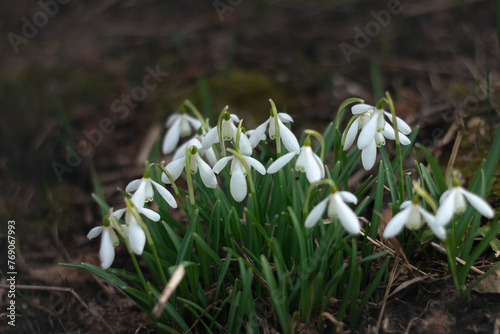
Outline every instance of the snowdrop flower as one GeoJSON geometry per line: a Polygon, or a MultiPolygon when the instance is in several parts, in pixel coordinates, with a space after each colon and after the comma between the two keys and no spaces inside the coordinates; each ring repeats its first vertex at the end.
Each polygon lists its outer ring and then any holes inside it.
{"type": "Polygon", "coordinates": [[[466,206],[465,198],[467,199],[472,206],[482,215],[488,218],[493,218],[495,213],[491,206],[483,199],[479,196],[467,190],[460,186],[458,180],[455,179],[453,187],[444,192],[440,198],[440,206],[437,211],[435,219],[436,224],[443,225],[443,226],[449,223],[455,213],[460,213],[464,211],[466,206]]]}
{"type": "MultiPolygon", "coordinates": [[[[184,152],[180,152],[176,159],[171,162],[165,167],[175,181],[176,181],[186,167],[187,159],[189,159],[190,166],[189,167],[191,173],[194,174],[199,170],[202,181],[208,188],[215,188],[217,185],[217,180],[211,167],[201,158],[200,153],[202,150],[202,144],[196,139],[192,139],[187,144],[184,152]],[[186,153],[187,152],[188,156],[186,159],[186,153]]],[[[164,172],[162,175],[162,182],[170,185],[170,180],[164,172]]]]}
{"type": "Polygon", "coordinates": [[[164,199],[171,207],[175,208],[177,207],[177,203],[175,199],[167,189],[158,183],[154,181],[150,178],[150,173],[148,168],[144,174],[143,178],[132,181],[128,184],[125,190],[127,192],[135,192],[131,199],[137,204],[152,201],[154,193],[153,188],[154,186],[157,190],[164,199]]]}
{"type": "Polygon", "coordinates": [[[279,158],[275,161],[269,166],[267,171],[269,174],[273,174],[277,172],[287,164],[289,163],[294,156],[298,155],[295,165],[295,170],[306,173],[307,180],[311,183],[318,181],[324,177],[325,173],[325,169],[324,165],[319,157],[315,154],[311,148],[310,143],[309,137],[306,137],[306,141],[303,146],[299,150],[287,153],[279,158]]]}
{"type": "Polygon", "coordinates": [[[244,200],[248,192],[246,179],[247,171],[245,164],[253,168],[263,175],[266,173],[265,167],[256,159],[250,156],[251,152],[250,150],[249,154],[244,154],[240,149],[241,156],[234,155],[221,158],[214,166],[213,171],[218,174],[231,160],[231,165],[230,172],[231,176],[230,181],[230,190],[231,194],[236,201],[240,202],[244,200]],[[243,159],[245,163],[242,160],[243,159]]]}
{"type": "Polygon", "coordinates": [[[110,223],[110,220],[108,216],[106,216],[103,222],[103,226],[98,226],[91,229],[87,236],[89,240],[98,236],[102,233],[100,251],[99,253],[101,262],[101,267],[104,269],[108,269],[114,261],[115,253],[114,248],[119,244],[119,240],[113,228],[110,223]]]}
{"type": "Polygon", "coordinates": [[[329,218],[335,218],[339,219],[342,225],[348,233],[357,234],[360,232],[360,226],[359,219],[350,207],[345,202],[356,204],[358,199],[351,193],[346,191],[337,191],[336,187],[332,186],[332,193],[327,198],[323,200],[314,207],[306,218],[305,223],[306,228],[311,228],[315,226],[322,217],[326,210],[329,218]]]}
{"type": "MultiPolygon", "coordinates": [[[[354,105],[351,110],[355,118],[350,127],[344,133],[344,151],[348,150],[354,142],[359,130],[361,130],[358,140],[357,145],[362,152],[362,163],[365,170],[371,169],[375,164],[377,152],[376,148],[385,145],[385,138],[395,141],[395,129],[385,120],[384,116],[387,116],[392,122],[392,114],[383,110],[381,105],[376,107],[364,104],[354,105]]],[[[409,139],[405,134],[411,133],[411,128],[402,120],[398,117],[396,117],[399,138],[402,145],[407,145],[411,143],[409,139]]]]}
{"type": "Polygon", "coordinates": [[[277,113],[275,118],[275,108],[274,104],[271,99],[270,101],[273,107],[270,118],[256,128],[252,133],[249,139],[254,148],[257,144],[263,137],[265,135],[266,129],[268,129],[269,137],[274,140],[276,137],[276,129],[278,128],[280,137],[282,142],[289,152],[299,151],[300,147],[297,139],[292,132],[284,123],[293,122],[292,118],[289,114],[285,113],[277,113]]]}
{"type": "Polygon", "coordinates": [[[383,233],[383,238],[390,238],[395,236],[400,233],[405,225],[408,229],[416,229],[420,228],[423,222],[422,219],[425,220],[436,236],[442,240],[446,240],[446,229],[441,225],[435,224],[435,218],[418,204],[419,199],[418,196],[414,196],[413,200],[403,202],[400,207],[402,210],[393,217],[388,223],[383,233]]]}
{"type": "Polygon", "coordinates": [[[174,151],[181,137],[189,136],[192,132],[192,128],[197,131],[202,125],[201,122],[197,119],[186,114],[185,110],[181,109],[179,113],[172,114],[166,121],[166,127],[169,128],[165,136],[163,141],[162,150],[164,154],[168,154],[174,151]]]}
{"type": "Polygon", "coordinates": [[[160,215],[156,212],[150,209],[143,207],[144,203],[140,204],[127,199],[128,203],[126,208],[119,209],[112,214],[116,219],[120,219],[125,212],[125,221],[126,225],[123,225],[123,229],[126,235],[132,250],[136,255],[141,255],[143,251],[146,239],[146,236],[143,228],[137,220],[132,210],[137,210],[137,214],[138,213],[142,214],[151,220],[156,221],[160,220],[160,215]]]}
{"type": "Polygon", "coordinates": [[[235,115],[227,112],[228,107],[227,105],[223,111],[222,118],[220,125],[220,129],[219,126],[213,128],[209,130],[203,139],[202,144],[203,149],[207,149],[213,145],[220,142],[219,134],[219,129],[221,132],[223,141],[236,139],[237,129],[236,125],[233,123],[239,123],[240,119],[235,115]]]}
{"type": "MultiPolygon", "coordinates": [[[[217,161],[217,159],[214,151],[212,146],[209,146],[211,147],[201,149],[200,151],[200,155],[205,158],[212,167],[217,161]]],[[[179,147],[175,153],[174,152],[173,160],[175,160],[182,156],[185,156],[185,149],[189,141],[188,141],[179,146],[179,147]]],[[[205,137],[207,132],[204,128],[205,127],[200,127],[197,132],[193,139],[197,139],[200,143],[202,143],[205,137]]]]}

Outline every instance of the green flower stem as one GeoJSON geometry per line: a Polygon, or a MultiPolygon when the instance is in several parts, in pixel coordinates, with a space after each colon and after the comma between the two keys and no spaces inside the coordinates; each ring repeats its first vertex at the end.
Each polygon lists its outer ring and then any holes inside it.
{"type": "Polygon", "coordinates": [[[340,117],[343,113],[349,104],[357,102],[360,103],[364,103],[364,100],[359,98],[349,98],[342,102],[338,109],[335,119],[335,128],[341,130],[339,129],[340,117]]]}
{"type": "Polygon", "coordinates": [[[217,123],[217,134],[219,139],[222,157],[226,157],[226,150],[224,140],[223,138],[222,123],[224,119],[228,113],[228,106],[225,106],[219,115],[217,123]]]}
{"type": "Polygon", "coordinates": [[[110,209],[109,217],[112,224],[114,228],[122,238],[124,242],[130,257],[132,260],[135,269],[139,277],[145,291],[148,295],[152,301],[152,292],[143,275],[139,265],[138,264],[136,257],[131,248],[127,237],[121,225],[118,221],[116,217],[112,213],[112,209],[110,209]]]}
{"type": "Polygon", "coordinates": [[[156,264],[162,280],[163,285],[166,287],[167,281],[157,253],[156,248],[154,245],[154,241],[151,235],[148,227],[135,207],[135,205],[132,200],[127,198],[126,201],[127,208],[133,215],[136,220],[140,225],[143,229],[146,235],[146,238],[153,254],[155,259],[156,264]]]}
{"type": "Polygon", "coordinates": [[[399,135],[395,110],[392,99],[389,93],[386,91],[386,98],[384,99],[387,103],[390,109],[392,116],[392,123],[395,133],[396,151],[398,166],[399,190],[400,188],[400,200],[403,201],[405,197],[404,194],[404,181],[402,161],[401,145],[399,135]]]}
{"type": "Polygon", "coordinates": [[[452,221],[450,224],[451,226],[451,233],[449,233],[447,239],[444,241],[447,255],[450,273],[451,276],[456,289],[462,299],[462,297],[464,292],[461,288],[458,281],[457,272],[457,266],[455,254],[456,247],[455,236],[455,222],[452,221]]]}
{"type": "Polygon", "coordinates": [[[279,126],[278,121],[278,114],[276,106],[272,99],[269,99],[272,109],[272,117],[274,118],[275,134],[276,145],[277,157],[279,158],[281,155],[281,139],[279,126]]]}
{"type": "Polygon", "coordinates": [[[304,132],[315,137],[320,143],[321,147],[321,152],[320,157],[322,162],[324,161],[325,149],[325,142],[323,137],[318,131],[308,129],[304,131],[304,132]]]}
{"type": "Polygon", "coordinates": [[[413,187],[416,193],[426,201],[431,207],[434,212],[437,212],[438,207],[437,207],[436,203],[429,193],[427,192],[415,182],[413,183],[413,187]]]}
{"type": "Polygon", "coordinates": [[[186,148],[186,152],[185,156],[186,162],[186,179],[188,186],[188,191],[190,199],[191,206],[194,207],[195,205],[195,200],[193,182],[191,169],[190,167],[191,157],[192,151],[191,153],[191,148],[187,147],[186,148]]]}
{"type": "Polygon", "coordinates": [[[192,102],[188,99],[186,100],[185,100],[183,105],[184,105],[190,109],[200,121],[204,129],[205,129],[208,133],[209,129],[208,119],[204,119],[200,112],[192,102]]]}

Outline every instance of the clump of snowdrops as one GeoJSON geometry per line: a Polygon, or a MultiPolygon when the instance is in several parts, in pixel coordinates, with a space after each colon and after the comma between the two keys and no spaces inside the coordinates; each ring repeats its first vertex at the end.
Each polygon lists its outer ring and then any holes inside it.
{"type": "MultiPolygon", "coordinates": [[[[160,148],[170,162],[147,163],[143,177],[125,185],[123,208],[110,208],[100,196],[93,195],[105,213],[102,226],[95,227],[88,234],[89,239],[101,236],[100,267],[86,263],[68,265],[86,269],[115,285],[138,304],[162,331],[177,333],[193,330],[210,333],[243,331],[257,333],[265,326],[275,328],[284,333],[291,333],[301,326],[315,327],[319,330],[346,325],[354,327],[369,302],[378,303],[381,297],[374,293],[380,284],[387,284],[390,268],[396,265],[402,251],[409,260],[418,247],[442,243],[447,252],[448,267],[458,292],[464,297],[485,275],[470,281],[469,272],[473,264],[495,238],[499,230],[498,216],[485,200],[500,154],[491,151],[467,189],[460,182],[454,169],[444,175],[430,152],[423,146],[412,147],[419,128],[413,129],[396,115],[391,97],[387,95],[373,106],[355,97],[341,103],[334,120],[324,131],[306,130],[297,138],[293,133],[293,116],[279,111],[271,99],[269,119],[254,129],[245,129],[244,122],[226,106],[212,126],[188,100],[166,122],[167,131],[160,148]],[[134,271],[112,268],[116,246],[123,244],[130,255],[134,271]],[[356,188],[350,187],[350,179],[359,168],[360,161],[363,168],[371,172],[356,188]],[[394,217],[382,228],[381,212],[389,207],[394,217]],[[413,176],[403,170],[403,159],[415,161],[413,176]],[[487,225],[480,226],[481,216],[491,219],[487,225]],[[402,245],[395,252],[395,243],[402,245]],[[464,261],[457,265],[457,257],[464,261]]],[[[498,131],[492,145],[500,143],[498,131]]],[[[423,274],[412,266],[413,275],[423,274]]],[[[496,264],[487,274],[500,266],[496,264]]]]}

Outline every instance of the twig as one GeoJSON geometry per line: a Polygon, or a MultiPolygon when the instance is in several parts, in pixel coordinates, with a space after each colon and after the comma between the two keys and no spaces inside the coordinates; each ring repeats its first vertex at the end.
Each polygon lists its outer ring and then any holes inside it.
{"type": "Polygon", "coordinates": [[[172,276],[163,290],[156,305],[155,306],[152,311],[153,315],[157,318],[160,316],[168,300],[176,289],[184,277],[185,273],[185,267],[180,263],[175,270],[172,276]]]}
{"type": "MultiPolygon", "coordinates": [[[[431,245],[437,249],[440,252],[446,255],[447,255],[447,253],[446,249],[439,245],[433,242],[431,242],[431,245]]],[[[471,266],[471,270],[472,270],[478,274],[480,275],[484,275],[486,273],[474,266],[471,266]]],[[[455,257],[456,261],[462,265],[465,265],[466,263],[464,260],[458,257],[455,257]]]]}
{"type": "MultiPolygon", "coordinates": [[[[385,249],[392,257],[396,257],[397,252],[391,248],[386,245],[382,243],[377,240],[372,239],[371,237],[366,235],[367,240],[368,240],[375,245],[385,249]]],[[[428,276],[429,275],[425,272],[410,264],[409,262],[405,262],[405,264],[411,268],[411,269],[419,272],[420,274],[428,276]]],[[[362,231],[359,233],[364,236],[365,236],[364,232],[362,231]]]]}

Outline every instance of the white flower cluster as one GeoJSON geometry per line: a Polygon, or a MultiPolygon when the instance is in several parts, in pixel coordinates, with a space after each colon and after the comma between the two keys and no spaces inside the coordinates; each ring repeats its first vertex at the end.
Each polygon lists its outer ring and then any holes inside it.
{"type": "MultiPolygon", "coordinates": [[[[272,109],[271,116],[254,130],[244,131],[241,120],[235,115],[228,112],[228,107],[223,109],[216,127],[210,129],[205,121],[188,116],[184,109],[168,118],[166,125],[168,129],[164,138],[162,148],[163,154],[170,154],[177,148],[170,163],[163,167],[162,182],[168,184],[175,182],[185,170],[189,186],[192,190],[192,174],[199,173],[202,183],[209,188],[217,188],[217,175],[230,163],[230,193],[236,202],[241,202],[246,198],[248,191],[247,179],[252,168],[262,175],[276,173],[296,157],[295,170],[304,173],[311,187],[328,183],[331,187],[330,194],[313,208],[305,219],[305,226],[312,229],[321,219],[326,211],[329,218],[337,218],[348,233],[358,234],[361,229],[358,217],[347,203],[357,204],[357,197],[346,191],[338,191],[334,181],[325,178],[323,150],[320,158],[312,149],[310,136],[314,134],[321,142],[324,150],[323,137],[313,130],[306,130],[306,136],[302,148],[293,132],[284,124],[294,122],[289,114],[277,112],[271,99],[272,109]],[[266,169],[264,165],[252,156],[254,150],[261,141],[266,140],[267,136],[276,141],[278,158],[266,169]],[[179,146],[180,139],[192,134],[196,130],[195,136],[179,146]],[[227,149],[232,155],[226,154],[226,140],[234,149],[227,149]],[[281,156],[281,144],[289,151],[281,156]],[[215,144],[221,145],[221,150],[214,151],[215,144]]],[[[152,221],[158,221],[161,215],[143,206],[154,199],[154,189],[173,208],[177,208],[177,201],[164,186],[152,180],[148,168],[143,178],[130,182],[125,189],[127,193],[133,193],[125,208],[116,211],[105,217],[103,225],[92,229],[88,235],[89,240],[102,233],[100,255],[102,268],[109,268],[114,260],[114,249],[118,244],[117,232],[126,240],[130,249],[136,254],[142,254],[147,238],[146,227],[140,215],[144,215],[152,221]],[[125,212],[125,224],[118,222],[125,212]]],[[[343,149],[348,150],[353,144],[359,131],[357,146],[361,151],[362,165],[367,171],[374,166],[378,147],[385,144],[386,139],[394,140],[398,138],[400,144],[407,145],[411,143],[407,136],[412,130],[404,121],[396,117],[397,132],[386,119],[393,120],[393,115],[383,110],[381,102],[375,107],[361,103],[352,107],[352,117],[343,135],[343,149]]],[[[450,222],[455,212],[462,212],[465,207],[464,196],[484,216],[491,218],[495,214],[486,201],[459,186],[455,186],[442,194],[441,205],[435,217],[421,207],[417,196],[411,201],[403,202],[399,213],[389,222],[383,234],[387,238],[397,235],[404,227],[419,228],[423,219],[440,239],[446,239],[445,226],[450,222]]]]}

